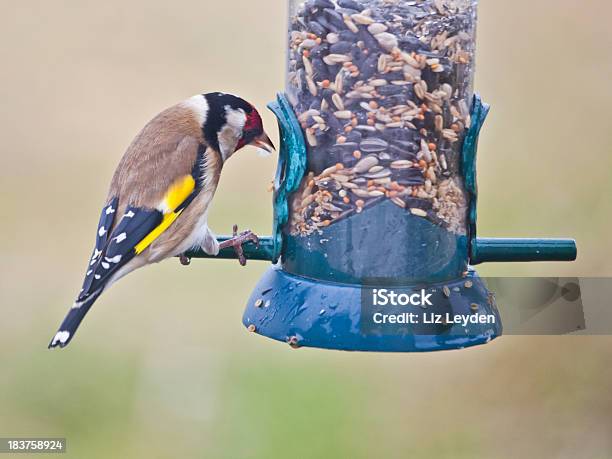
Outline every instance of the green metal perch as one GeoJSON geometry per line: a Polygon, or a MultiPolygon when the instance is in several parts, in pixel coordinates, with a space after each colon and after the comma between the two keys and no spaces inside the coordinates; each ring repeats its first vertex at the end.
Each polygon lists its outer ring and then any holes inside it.
{"type": "MultiPolygon", "coordinates": [[[[576,242],[571,239],[515,239],[493,238],[478,238],[472,248],[471,265],[493,262],[545,262],[574,261],[577,257],[577,249],[576,242]]],[[[244,246],[244,254],[248,260],[267,261],[274,261],[274,243],[272,237],[261,238],[259,248],[251,243],[244,246]]],[[[221,250],[218,256],[210,256],[202,251],[191,252],[186,255],[191,258],[202,258],[235,259],[236,255],[232,248],[221,250]]],[[[229,235],[218,238],[220,242],[230,239],[229,235]]]]}

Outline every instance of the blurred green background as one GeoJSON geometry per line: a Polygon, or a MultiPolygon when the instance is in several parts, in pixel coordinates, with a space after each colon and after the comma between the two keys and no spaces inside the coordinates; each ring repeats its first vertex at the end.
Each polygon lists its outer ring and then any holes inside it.
{"type": "MultiPolygon", "coordinates": [[[[246,269],[226,261],[196,261],[187,269],[174,260],[137,272],[114,287],[93,309],[73,345],[63,352],[49,352],[45,347],[77,292],[111,174],[132,137],[158,111],[193,94],[214,90],[235,91],[262,108],[284,85],[286,3],[282,0],[184,1],[0,1],[0,126],[2,165],[0,172],[1,235],[0,244],[0,436],[67,436],[70,458],[269,458],[273,457],[428,458],[612,458],[612,339],[605,337],[505,337],[483,348],[431,355],[350,354],[291,348],[247,333],[240,324],[243,305],[267,264],[251,263],[246,269]]],[[[610,122],[612,62],[611,2],[602,0],[483,1],[480,10],[477,88],[494,107],[480,142],[480,232],[488,236],[573,236],[579,240],[580,260],[572,264],[494,265],[481,267],[481,273],[491,275],[612,276],[610,122]]],[[[271,196],[267,191],[276,163],[245,150],[227,165],[211,216],[211,227],[221,234],[235,223],[267,235],[271,228],[271,196]]],[[[276,135],[273,115],[265,113],[267,129],[276,135]]]]}

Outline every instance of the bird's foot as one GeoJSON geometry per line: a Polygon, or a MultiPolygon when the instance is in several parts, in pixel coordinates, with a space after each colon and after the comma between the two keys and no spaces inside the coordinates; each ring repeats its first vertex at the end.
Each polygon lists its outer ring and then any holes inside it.
{"type": "Polygon", "coordinates": [[[191,258],[190,258],[183,254],[182,253],[179,257],[179,258],[181,265],[185,266],[189,266],[191,263],[191,258]]]}
{"type": "Polygon", "coordinates": [[[220,249],[231,247],[233,248],[237,255],[241,266],[245,266],[247,263],[246,257],[244,255],[243,248],[243,244],[250,242],[254,243],[259,248],[259,240],[258,236],[249,230],[239,233],[238,232],[238,226],[234,224],[233,229],[233,235],[232,239],[227,240],[220,243],[220,249]]]}

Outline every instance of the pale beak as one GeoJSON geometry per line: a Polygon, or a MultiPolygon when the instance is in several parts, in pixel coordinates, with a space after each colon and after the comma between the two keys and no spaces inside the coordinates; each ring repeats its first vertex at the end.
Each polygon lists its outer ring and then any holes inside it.
{"type": "Polygon", "coordinates": [[[249,144],[263,151],[267,154],[271,154],[276,151],[274,145],[267,134],[264,132],[261,136],[255,139],[255,140],[249,144]]]}

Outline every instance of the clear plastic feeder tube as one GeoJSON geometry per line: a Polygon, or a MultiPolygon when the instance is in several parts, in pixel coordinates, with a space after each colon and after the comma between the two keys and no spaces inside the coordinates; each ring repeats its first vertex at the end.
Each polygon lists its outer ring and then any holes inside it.
{"type": "MultiPolygon", "coordinates": [[[[412,237],[416,244],[428,241],[427,233],[434,226],[438,240],[442,231],[455,239],[467,236],[468,197],[465,191],[460,162],[464,135],[469,126],[473,89],[477,0],[296,0],[290,2],[288,49],[287,95],[301,124],[308,147],[308,169],[299,191],[292,196],[288,234],[294,238],[319,238],[324,230],[382,205],[431,224],[419,227],[422,234],[412,237]]],[[[398,218],[381,218],[379,214],[377,236],[410,243],[401,232],[408,229],[397,227],[398,218]]],[[[440,259],[458,257],[465,249],[461,243],[436,256],[440,259]]],[[[362,248],[355,237],[350,237],[345,252],[362,248]]],[[[359,271],[360,276],[389,274],[373,268],[359,271]]],[[[352,224],[350,232],[360,232],[359,224],[352,224]]]]}

